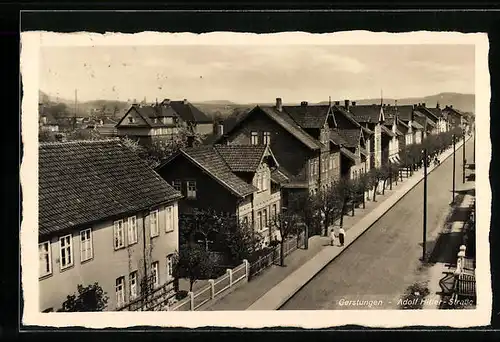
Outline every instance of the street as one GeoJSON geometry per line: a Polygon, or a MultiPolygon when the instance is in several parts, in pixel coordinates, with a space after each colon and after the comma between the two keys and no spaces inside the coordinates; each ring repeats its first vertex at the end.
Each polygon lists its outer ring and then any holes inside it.
{"type": "MultiPolygon", "coordinates": [[[[422,254],[423,180],[404,197],[363,235],[318,274],[286,303],[280,310],[388,309],[397,309],[399,299],[407,287],[414,283],[421,269],[419,259],[422,254]]],[[[432,242],[439,231],[450,209],[452,182],[453,156],[451,156],[428,176],[428,191],[427,226],[428,246],[432,246],[432,242]]],[[[456,188],[460,189],[462,182],[462,148],[456,150],[456,188]]],[[[472,163],[473,147],[473,139],[469,139],[466,148],[466,159],[472,163]]]]}

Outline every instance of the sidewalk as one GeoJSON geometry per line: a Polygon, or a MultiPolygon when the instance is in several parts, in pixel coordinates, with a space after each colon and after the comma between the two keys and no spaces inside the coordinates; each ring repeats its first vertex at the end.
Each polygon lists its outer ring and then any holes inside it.
{"type": "MultiPolygon", "coordinates": [[[[446,239],[440,247],[436,245],[436,249],[433,251],[435,262],[428,270],[428,288],[430,292],[424,303],[423,309],[438,309],[442,300],[442,295],[443,290],[440,285],[440,281],[445,277],[448,272],[453,272],[456,263],[457,255],[459,248],[462,243],[462,233],[466,222],[470,204],[473,202],[474,196],[466,193],[461,202],[451,209],[450,214],[452,215],[464,209],[463,216],[457,220],[453,221],[449,227],[445,226],[441,233],[446,239]]],[[[459,191],[472,189],[476,186],[474,182],[468,182],[457,189],[459,191]]]]}

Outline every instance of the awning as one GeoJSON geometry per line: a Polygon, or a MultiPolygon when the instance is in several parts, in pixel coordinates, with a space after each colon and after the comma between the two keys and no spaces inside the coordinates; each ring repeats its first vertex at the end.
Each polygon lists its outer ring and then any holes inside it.
{"type": "Polygon", "coordinates": [[[353,161],[355,163],[357,162],[357,158],[356,155],[347,149],[343,147],[341,147],[340,150],[341,154],[342,154],[353,161]]]}

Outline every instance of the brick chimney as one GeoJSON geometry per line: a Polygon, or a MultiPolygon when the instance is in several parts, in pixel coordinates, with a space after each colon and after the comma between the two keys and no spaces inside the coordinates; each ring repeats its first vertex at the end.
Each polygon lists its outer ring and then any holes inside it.
{"type": "Polygon", "coordinates": [[[349,100],[345,100],[344,103],[345,105],[345,109],[348,110],[349,110],[349,106],[350,102],[349,100]]]}
{"type": "Polygon", "coordinates": [[[218,121],[217,123],[216,132],[217,136],[220,137],[223,135],[224,135],[224,126],[222,121],[218,121]]]}
{"type": "Polygon", "coordinates": [[[280,98],[276,98],[276,104],[275,106],[277,111],[281,112],[282,110],[282,99],[280,98]]]}
{"type": "Polygon", "coordinates": [[[437,102],[436,107],[438,109],[440,109],[440,105],[439,102],[437,102]]]}
{"type": "Polygon", "coordinates": [[[422,105],[425,109],[426,106],[426,103],[424,103],[426,102],[422,103],[422,105]]]}
{"type": "Polygon", "coordinates": [[[306,101],[302,101],[301,104],[301,106],[305,106],[304,107],[308,105],[308,102],[306,101]]]}
{"type": "Polygon", "coordinates": [[[338,106],[340,105],[340,101],[335,101],[335,105],[338,106]]]}
{"type": "Polygon", "coordinates": [[[184,99],[183,102],[184,105],[187,105],[188,103],[187,99],[184,99]]]}
{"type": "Polygon", "coordinates": [[[187,147],[194,147],[194,143],[195,139],[194,135],[191,134],[187,136],[187,147]]]}
{"type": "Polygon", "coordinates": [[[453,109],[453,105],[450,105],[449,108],[453,109]]]}
{"type": "Polygon", "coordinates": [[[352,101],[352,106],[356,106],[356,101],[352,101]]]}

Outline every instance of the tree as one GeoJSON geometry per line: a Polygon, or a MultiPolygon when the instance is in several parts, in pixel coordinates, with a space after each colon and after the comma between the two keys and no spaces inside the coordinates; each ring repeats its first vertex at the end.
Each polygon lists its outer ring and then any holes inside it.
{"type": "Polygon", "coordinates": [[[190,290],[191,292],[195,282],[200,279],[205,279],[211,277],[212,274],[215,267],[214,263],[211,258],[209,252],[204,247],[194,243],[187,243],[180,246],[179,252],[174,255],[173,260],[173,275],[175,279],[184,278],[189,279],[190,285],[190,290]]]}
{"type": "Polygon", "coordinates": [[[380,175],[382,182],[383,180],[382,189],[382,195],[384,195],[387,181],[389,179],[390,175],[390,166],[386,164],[387,165],[382,165],[382,167],[380,169],[380,175]]]}
{"type": "Polygon", "coordinates": [[[361,196],[362,194],[362,199],[363,209],[365,209],[365,193],[370,187],[371,183],[370,179],[370,175],[367,173],[363,173],[358,179],[356,183],[358,192],[361,196]]]}
{"type": "Polygon", "coordinates": [[[338,180],[335,184],[334,190],[340,204],[340,227],[343,227],[343,218],[346,211],[347,203],[353,199],[354,185],[352,181],[348,178],[344,177],[338,180]]]}
{"type": "Polygon", "coordinates": [[[66,139],[69,141],[78,140],[95,140],[104,139],[101,135],[98,130],[92,129],[85,129],[77,128],[66,135],[66,139]]]}
{"type": "Polygon", "coordinates": [[[307,191],[301,191],[297,192],[289,192],[287,200],[287,209],[288,213],[292,213],[298,215],[302,220],[302,221],[308,225],[309,231],[312,235],[317,234],[321,234],[321,220],[317,213],[317,209],[315,205],[315,201],[316,195],[312,195],[307,191]]]}
{"type": "Polygon", "coordinates": [[[225,254],[228,256],[231,264],[239,264],[243,259],[251,260],[257,251],[261,249],[263,238],[261,234],[253,229],[248,223],[236,223],[238,222],[236,218],[230,218],[225,225],[224,229],[222,232],[222,240],[225,254]]]}
{"type": "Polygon", "coordinates": [[[273,219],[272,225],[279,230],[281,239],[280,240],[280,266],[285,266],[284,261],[284,244],[287,238],[292,235],[300,233],[299,223],[302,223],[300,216],[296,214],[285,211],[276,215],[273,219]]]}
{"type": "Polygon", "coordinates": [[[377,200],[376,199],[376,195],[379,183],[383,180],[384,175],[380,168],[373,168],[369,170],[371,171],[370,172],[371,185],[373,188],[373,201],[377,200]]]}
{"type": "Polygon", "coordinates": [[[57,311],[62,312],[86,312],[103,311],[107,307],[107,303],[109,299],[106,293],[96,281],[95,283],[90,285],[86,287],[80,284],[77,286],[77,290],[78,294],[68,295],[66,301],[62,303],[62,308],[57,311]]]}
{"type": "Polygon", "coordinates": [[[328,236],[328,230],[329,226],[337,213],[341,210],[342,203],[339,194],[336,190],[337,183],[333,183],[328,185],[322,189],[312,196],[313,205],[316,210],[320,213],[323,219],[323,228],[324,236],[328,236]]]}

